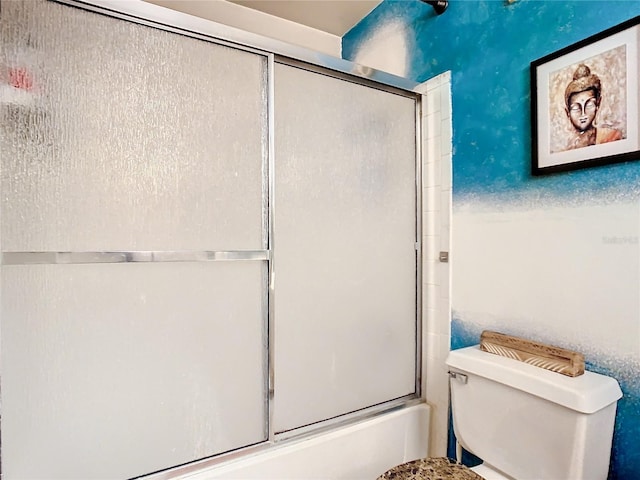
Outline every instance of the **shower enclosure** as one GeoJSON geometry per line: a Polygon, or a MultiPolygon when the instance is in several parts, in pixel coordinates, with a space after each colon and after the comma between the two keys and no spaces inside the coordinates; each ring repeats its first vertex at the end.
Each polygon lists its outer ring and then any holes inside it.
{"type": "Polygon", "coordinates": [[[214,460],[268,446],[295,436],[401,405],[420,396],[420,237],[419,94],[242,44],[156,18],[167,17],[166,10],[146,4],[149,19],[93,3],[33,1],[0,3],[1,290],[1,396],[2,473],[5,478],[132,478],[209,458],[214,460]]]}

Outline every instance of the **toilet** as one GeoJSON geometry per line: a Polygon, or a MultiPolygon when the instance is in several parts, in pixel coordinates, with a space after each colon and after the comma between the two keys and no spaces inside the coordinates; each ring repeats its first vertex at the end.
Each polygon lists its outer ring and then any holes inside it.
{"type": "Polygon", "coordinates": [[[486,480],[607,480],[617,402],[623,396],[618,383],[614,378],[586,371],[582,376],[570,377],[509,358],[482,351],[476,346],[451,351],[446,362],[449,368],[453,427],[458,443],[465,449],[483,460],[482,464],[471,469],[486,480]]]}
{"type": "Polygon", "coordinates": [[[449,369],[453,427],[458,445],[482,459],[483,463],[470,469],[447,458],[427,458],[404,463],[385,472],[378,480],[551,480],[607,480],[617,402],[622,396],[618,382],[613,378],[587,371],[577,377],[570,377],[516,360],[483,351],[477,346],[451,351],[446,361],[449,369]]]}

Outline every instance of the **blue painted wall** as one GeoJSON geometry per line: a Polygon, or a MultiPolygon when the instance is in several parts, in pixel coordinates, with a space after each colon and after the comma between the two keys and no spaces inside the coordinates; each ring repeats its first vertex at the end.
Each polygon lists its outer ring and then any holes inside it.
{"type": "Polygon", "coordinates": [[[637,194],[640,190],[640,169],[635,165],[606,167],[539,179],[530,177],[530,125],[529,63],[533,61],[640,14],[640,1],[552,1],[518,0],[509,6],[502,0],[489,1],[453,0],[444,15],[436,16],[431,7],[416,0],[386,0],[343,38],[343,57],[353,60],[362,41],[379,25],[391,20],[399,20],[408,27],[408,78],[421,82],[448,70],[452,71],[454,156],[454,196],[493,195],[511,191],[534,191],[537,196],[582,190],[590,192],[607,190],[623,179],[637,194]]]}
{"type": "MultiPolygon", "coordinates": [[[[452,0],[444,15],[436,16],[431,7],[416,0],[386,0],[343,38],[343,57],[354,61],[362,45],[383,26],[392,22],[403,24],[406,35],[406,51],[397,54],[406,56],[407,77],[420,82],[451,70],[453,119],[453,163],[454,237],[457,205],[514,203],[515,199],[524,204],[546,203],[585,205],[594,199],[601,204],[611,204],[619,201],[636,202],[640,199],[640,161],[540,177],[530,176],[531,143],[530,126],[530,62],[640,14],[640,1],[552,1],[518,0],[511,5],[501,0],[490,1],[452,0]]],[[[633,480],[640,478],[640,451],[637,447],[640,436],[640,376],[636,365],[624,364],[625,359],[612,351],[588,356],[588,368],[618,378],[625,396],[619,403],[609,479],[633,480]]],[[[454,316],[452,327],[452,347],[457,348],[477,343],[481,327],[454,316]]],[[[616,332],[617,335],[639,335],[640,319],[631,317],[627,322],[632,330],[616,332]]],[[[454,276],[452,294],[454,309],[456,302],[456,280],[454,276]]],[[[491,272],[486,272],[486,281],[491,282],[491,272]]],[[[457,263],[463,263],[465,258],[457,258],[457,263]]]]}

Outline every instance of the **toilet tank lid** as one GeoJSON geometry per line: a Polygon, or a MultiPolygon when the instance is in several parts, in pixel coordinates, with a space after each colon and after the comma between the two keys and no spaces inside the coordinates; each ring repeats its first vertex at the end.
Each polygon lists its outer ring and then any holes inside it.
{"type": "Polygon", "coordinates": [[[596,412],[620,399],[622,395],[618,382],[613,378],[587,371],[578,377],[570,377],[505,357],[486,352],[480,350],[479,345],[451,351],[446,362],[451,369],[486,378],[494,381],[531,394],[582,413],[589,414],[596,412]]]}

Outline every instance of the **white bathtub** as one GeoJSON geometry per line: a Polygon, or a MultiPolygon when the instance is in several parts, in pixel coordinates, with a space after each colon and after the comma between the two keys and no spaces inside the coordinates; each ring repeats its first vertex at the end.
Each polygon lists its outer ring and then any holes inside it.
{"type": "Polygon", "coordinates": [[[377,476],[393,466],[410,460],[425,457],[427,453],[430,410],[425,403],[386,414],[328,433],[320,434],[308,439],[274,447],[263,452],[178,477],[185,480],[238,479],[282,480],[287,479],[375,480],[377,476]]]}

